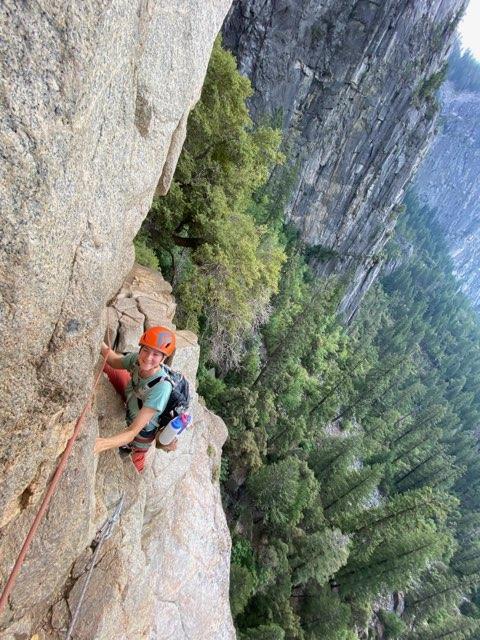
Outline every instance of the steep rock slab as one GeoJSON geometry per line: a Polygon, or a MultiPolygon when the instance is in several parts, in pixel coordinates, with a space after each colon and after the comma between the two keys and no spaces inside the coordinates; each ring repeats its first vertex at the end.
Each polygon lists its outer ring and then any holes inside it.
{"type": "MultiPolygon", "coordinates": [[[[227,434],[224,422],[201,405],[195,392],[192,406],[193,426],[180,438],[178,450],[169,454],[151,449],[144,474],[137,473],[129,457],[121,458],[117,451],[108,451],[95,458],[96,474],[91,468],[95,459],[89,455],[87,468],[69,471],[68,477],[78,480],[76,487],[72,482],[54,502],[59,513],[63,513],[62,531],[50,540],[40,539],[44,553],[32,553],[28,573],[22,574],[12,598],[14,613],[23,613],[7,625],[2,639],[17,640],[19,635],[36,633],[39,640],[59,640],[64,638],[72,615],[78,604],[93,554],[91,544],[96,532],[112,512],[124,491],[124,507],[113,536],[104,545],[83,602],[73,636],[76,640],[154,640],[227,640],[235,638],[228,597],[230,549],[230,537],[222,507],[218,481],[222,446],[227,434]],[[84,546],[75,558],[73,550],[79,534],[71,530],[71,521],[83,523],[86,528],[84,546]],[[51,580],[59,570],[62,561],[67,568],[53,590],[51,580]],[[64,530],[74,537],[70,549],[65,548],[64,530]],[[84,476],[95,480],[95,485],[83,486],[84,476]],[[92,507],[87,515],[82,507],[85,502],[92,507]],[[38,592],[44,593],[42,603],[38,602],[38,592]],[[32,578],[37,586],[32,593],[32,578]]],[[[171,323],[174,307],[169,286],[158,273],[136,265],[108,311],[112,338],[123,336],[125,350],[137,347],[139,337],[147,326],[171,323]],[[136,324],[125,313],[117,311],[118,307],[141,308],[147,298],[149,303],[136,324]]],[[[103,376],[96,398],[92,421],[98,421],[101,435],[117,433],[124,428],[125,408],[107,379],[103,376]]],[[[186,330],[177,333],[178,346],[173,365],[187,376],[194,392],[199,353],[196,337],[186,330]]]]}
{"type": "Polygon", "coordinates": [[[444,233],[455,267],[455,272],[462,284],[462,288],[477,309],[480,309],[480,182],[478,178],[480,171],[480,93],[456,91],[452,83],[448,83],[442,88],[441,95],[442,109],[442,127],[415,179],[414,188],[421,198],[432,210],[436,219],[444,233]]]}
{"type": "MultiPolygon", "coordinates": [[[[105,546],[100,562],[94,570],[75,631],[75,640],[128,640],[146,638],[158,640],[226,640],[235,638],[229,607],[229,574],[230,538],[222,507],[218,482],[221,448],[226,436],[226,428],[222,421],[195,401],[193,407],[194,425],[183,437],[176,453],[152,452],[143,478],[137,474],[129,458],[121,459],[116,451],[99,457],[96,492],[97,520],[98,526],[114,508],[122,488],[126,489],[125,504],[119,525],[113,537],[105,546]]],[[[45,639],[63,639],[70,617],[67,612],[75,610],[85,579],[85,572],[92,555],[89,548],[73,566],[69,591],[52,607],[51,628],[44,626],[45,639]]],[[[124,410],[109,383],[105,380],[96,400],[102,433],[114,433],[123,427],[124,410]]],[[[190,345],[185,341],[187,351],[198,350],[198,345],[190,345]]],[[[179,357],[185,355],[180,345],[179,357]]]]}
{"type": "Polygon", "coordinates": [[[347,274],[350,284],[344,305],[348,318],[354,313],[359,301],[374,280],[380,268],[382,249],[394,227],[396,214],[395,204],[400,200],[404,188],[425,152],[434,131],[435,113],[429,82],[445,58],[464,0],[388,0],[380,2],[368,0],[239,0],[234,3],[223,27],[225,43],[237,56],[241,71],[251,78],[255,91],[251,104],[257,122],[268,115],[284,129],[290,161],[299,170],[286,212],[307,244],[320,246],[315,266],[319,275],[347,274]]]}
{"type": "Polygon", "coordinates": [[[229,5],[229,0],[183,0],[173,3],[162,0],[95,0],[79,3],[44,2],[20,3],[8,0],[2,4],[0,28],[2,172],[0,186],[4,230],[0,242],[0,334],[2,346],[0,390],[2,395],[0,448],[2,493],[0,501],[0,526],[11,520],[23,508],[22,494],[36,478],[43,463],[48,467],[69,433],[69,424],[85,400],[103,328],[101,313],[107,299],[117,291],[132,263],[132,240],[148,210],[155,190],[166,192],[184,138],[187,114],[199,96],[213,41],[229,5]],[[54,438],[48,437],[53,427],[61,432],[54,438]],[[48,420],[62,410],[54,426],[48,420]]]}
{"type": "MultiPolygon", "coordinates": [[[[18,3],[8,0],[0,7],[1,94],[0,109],[2,158],[0,184],[3,224],[0,242],[0,336],[2,345],[0,387],[2,399],[0,410],[0,535],[1,541],[0,584],[4,584],[48,479],[88,394],[106,319],[102,315],[106,301],[118,290],[133,261],[132,239],[145,216],[155,191],[165,193],[183,140],[188,112],[199,96],[213,41],[230,3],[226,0],[181,0],[173,4],[162,0],[94,0],[82,3],[18,3]]],[[[73,454],[59,492],[33,546],[22,575],[34,577],[35,589],[16,590],[0,622],[0,629],[26,614],[37,619],[49,604],[53,592],[61,587],[72,561],[91,539],[94,473],[92,448],[95,420],[91,417],[73,454]],[[72,496],[79,501],[73,510],[72,496]],[[48,563],[54,570],[45,574],[48,563]]]]}

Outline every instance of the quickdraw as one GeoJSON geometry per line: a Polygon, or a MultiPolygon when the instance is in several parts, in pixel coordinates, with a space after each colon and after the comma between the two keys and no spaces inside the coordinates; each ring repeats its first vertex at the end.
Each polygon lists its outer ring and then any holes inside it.
{"type": "Polygon", "coordinates": [[[79,615],[88,586],[102,546],[105,541],[111,537],[115,525],[118,521],[123,507],[124,499],[124,493],[123,493],[113,513],[105,522],[102,527],[98,531],[92,544],[96,547],[91,562],[87,571],[86,578],[76,607],[69,626],[65,640],[70,640],[79,615]]]}

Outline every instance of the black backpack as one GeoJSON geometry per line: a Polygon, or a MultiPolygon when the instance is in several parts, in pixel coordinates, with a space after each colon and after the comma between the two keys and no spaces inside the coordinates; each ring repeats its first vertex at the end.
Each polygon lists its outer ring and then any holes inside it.
{"type": "Polygon", "coordinates": [[[160,428],[166,426],[175,416],[179,415],[187,410],[191,401],[191,397],[189,384],[184,375],[179,372],[173,370],[165,365],[162,367],[167,371],[166,375],[162,375],[148,383],[149,389],[160,382],[167,381],[171,384],[172,390],[165,409],[159,417],[158,422],[160,428]]]}

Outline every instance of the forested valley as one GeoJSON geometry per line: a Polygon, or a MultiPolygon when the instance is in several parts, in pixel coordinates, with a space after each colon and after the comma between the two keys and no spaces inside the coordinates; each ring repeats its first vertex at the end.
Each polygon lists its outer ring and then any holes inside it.
{"type": "Polygon", "coordinates": [[[237,71],[234,58],[216,42],[200,102],[190,116],[187,139],[168,196],[157,199],[136,241],[137,260],[160,270],[171,281],[179,304],[177,323],[200,333],[202,349],[199,390],[209,408],[221,415],[230,430],[219,475],[232,536],[231,605],[241,640],[350,640],[381,637],[406,640],[480,639],[480,594],[477,589],[480,566],[480,467],[478,439],[480,412],[480,325],[452,273],[452,263],[431,212],[410,192],[405,200],[396,231],[384,255],[382,277],[370,291],[352,323],[346,327],[338,310],[346,282],[340,278],[317,279],[310,264],[329,257],[329,249],[304,245],[293,227],[284,221],[283,208],[296,172],[273,120],[254,128],[246,104],[252,87],[237,71]]]}

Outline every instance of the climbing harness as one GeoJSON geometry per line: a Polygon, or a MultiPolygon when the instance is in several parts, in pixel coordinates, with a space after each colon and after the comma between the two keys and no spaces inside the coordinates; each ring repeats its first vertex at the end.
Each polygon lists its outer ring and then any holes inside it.
{"type": "MultiPolygon", "coordinates": [[[[94,384],[81,413],[76,421],[73,433],[67,444],[40,506],[14,565],[8,579],[0,598],[0,615],[7,602],[10,594],[12,590],[17,576],[22,566],[27,553],[42,519],[45,514],[62,475],[75,442],[81,430],[87,414],[90,408],[93,395],[100,379],[108,356],[107,351],[95,380],[94,384]]],[[[110,347],[110,332],[107,328],[107,343],[110,347]]]]}
{"type": "Polygon", "coordinates": [[[119,519],[123,507],[124,499],[124,493],[122,493],[121,497],[114,511],[99,530],[93,542],[95,549],[90,565],[87,572],[87,576],[81,592],[80,597],[70,623],[65,640],[70,640],[74,628],[77,621],[82,604],[95,566],[96,566],[101,547],[106,540],[111,537],[115,525],[119,519]]]}

